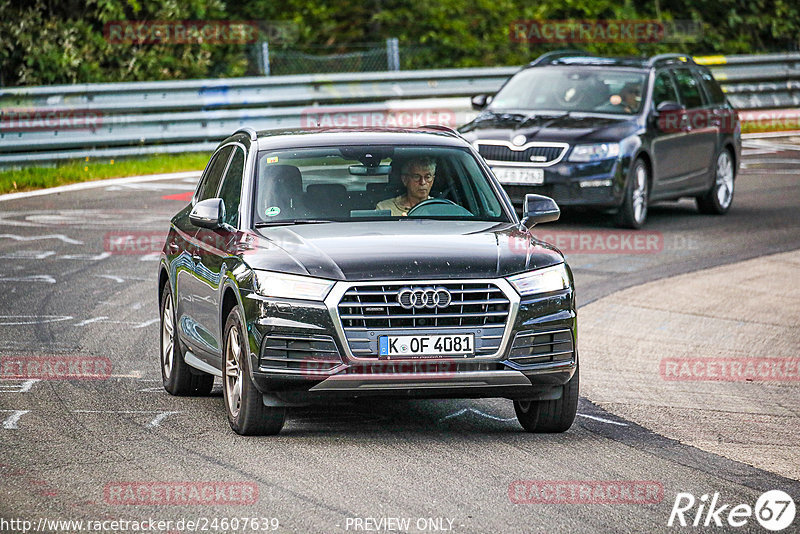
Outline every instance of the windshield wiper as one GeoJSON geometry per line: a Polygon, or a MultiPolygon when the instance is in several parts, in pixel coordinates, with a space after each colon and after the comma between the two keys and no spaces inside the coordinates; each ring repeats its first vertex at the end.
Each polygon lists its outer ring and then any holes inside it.
{"type": "Polygon", "coordinates": [[[304,224],[315,224],[326,223],[339,222],[334,220],[322,219],[290,219],[286,220],[270,221],[259,222],[255,224],[256,228],[264,227],[277,226],[287,225],[304,224]]]}

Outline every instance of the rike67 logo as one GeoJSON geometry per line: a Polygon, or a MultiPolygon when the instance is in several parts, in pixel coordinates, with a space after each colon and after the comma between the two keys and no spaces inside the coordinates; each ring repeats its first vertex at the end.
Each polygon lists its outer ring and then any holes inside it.
{"type": "Polygon", "coordinates": [[[758,498],[754,506],[745,503],[735,504],[725,503],[717,491],[713,495],[705,494],[697,498],[691,493],[678,493],[667,523],[668,527],[698,527],[706,529],[713,527],[741,528],[747,525],[754,518],[765,529],[775,532],[781,531],[793,524],[796,513],[795,504],[791,496],[781,490],[772,490],[764,493],[758,498]]]}

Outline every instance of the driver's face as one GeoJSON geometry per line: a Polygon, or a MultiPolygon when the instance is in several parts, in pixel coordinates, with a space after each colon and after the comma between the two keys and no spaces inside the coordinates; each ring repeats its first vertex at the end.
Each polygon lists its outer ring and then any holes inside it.
{"type": "Polygon", "coordinates": [[[639,105],[640,95],[638,90],[634,89],[630,89],[625,91],[621,94],[624,104],[631,109],[636,109],[639,105]]]}
{"type": "Polygon", "coordinates": [[[416,164],[411,164],[400,177],[407,190],[409,199],[419,201],[427,199],[433,184],[435,173],[435,166],[428,166],[416,164]]]}

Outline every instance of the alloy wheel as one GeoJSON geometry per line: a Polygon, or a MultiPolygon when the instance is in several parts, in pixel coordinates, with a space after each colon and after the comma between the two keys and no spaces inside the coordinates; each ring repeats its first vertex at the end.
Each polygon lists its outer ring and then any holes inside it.
{"type": "Polygon", "coordinates": [[[229,410],[231,415],[236,418],[241,408],[242,388],[241,343],[238,329],[234,324],[229,331],[225,353],[225,385],[229,410]]]}
{"type": "Polygon", "coordinates": [[[637,222],[642,222],[647,205],[647,175],[646,170],[643,164],[639,164],[635,170],[635,188],[632,194],[632,198],[633,216],[637,222]]]}
{"type": "Polygon", "coordinates": [[[718,157],[716,169],[716,191],[717,199],[721,208],[727,209],[732,200],[734,184],[733,171],[733,167],[730,155],[727,150],[723,150],[718,157]]]}
{"type": "Polygon", "coordinates": [[[168,295],[164,307],[162,321],[162,364],[165,377],[169,378],[172,373],[174,354],[174,326],[172,304],[171,299],[168,295]]]}

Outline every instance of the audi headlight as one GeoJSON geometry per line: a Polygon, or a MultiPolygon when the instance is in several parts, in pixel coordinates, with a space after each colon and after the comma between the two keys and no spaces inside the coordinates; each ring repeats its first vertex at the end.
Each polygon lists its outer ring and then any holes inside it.
{"type": "Polygon", "coordinates": [[[311,277],[283,274],[266,271],[255,270],[254,274],[255,280],[255,289],[258,294],[268,297],[298,299],[323,301],[335,283],[331,281],[311,277]]]}
{"type": "Polygon", "coordinates": [[[518,292],[521,296],[525,296],[540,293],[544,293],[562,290],[568,288],[570,284],[569,277],[565,264],[562,263],[557,265],[528,272],[506,278],[518,292]]]}
{"type": "Polygon", "coordinates": [[[573,149],[569,157],[569,161],[576,162],[588,162],[595,161],[617,157],[620,152],[620,147],[619,143],[601,143],[597,144],[576,145],[573,149]]]}

